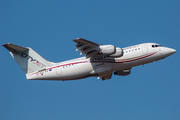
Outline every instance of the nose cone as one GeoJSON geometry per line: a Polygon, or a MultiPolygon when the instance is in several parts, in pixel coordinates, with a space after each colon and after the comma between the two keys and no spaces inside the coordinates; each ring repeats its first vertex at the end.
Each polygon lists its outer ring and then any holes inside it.
{"type": "Polygon", "coordinates": [[[173,54],[177,51],[174,49],[169,48],[170,53],[173,54]]]}
{"type": "Polygon", "coordinates": [[[167,57],[175,53],[177,51],[175,49],[164,47],[162,50],[162,55],[166,57],[167,57]]]}

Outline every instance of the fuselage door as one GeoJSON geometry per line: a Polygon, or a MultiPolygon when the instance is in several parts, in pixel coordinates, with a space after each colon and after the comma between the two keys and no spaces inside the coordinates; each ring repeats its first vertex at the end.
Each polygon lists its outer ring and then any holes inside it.
{"type": "Polygon", "coordinates": [[[57,75],[61,75],[62,74],[61,67],[58,67],[56,70],[57,75]]]}
{"type": "Polygon", "coordinates": [[[148,52],[147,45],[142,45],[141,48],[142,48],[142,52],[143,54],[147,54],[148,52]]]}

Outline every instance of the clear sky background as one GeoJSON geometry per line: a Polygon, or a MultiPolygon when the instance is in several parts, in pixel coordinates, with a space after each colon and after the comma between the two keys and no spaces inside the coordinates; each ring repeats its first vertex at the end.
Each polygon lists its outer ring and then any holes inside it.
{"type": "Polygon", "coordinates": [[[80,57],[79,52],[75,51],[75,43],[71,40],[80,37],[101,44],[112,44],[118,47],[124,47],[147,42],[155,42],[167,47],[173,48],[177,50],[175,54],[165,59],[152,63],[146,65],[133,68],[131,75],[123,77],[113,75],[111,80],[101,81],[94,77],[72,81],[49,81],[27,80],[22,70],[4,47],[0,46],[0,61],[1,65],[0,74],[0,119],[3,120],[90,120],[167,120],[180,120],[180,75],[179,70],[180,66],[179,62],[180,58],[179,54],[180,48],[180,0],[103,0],[99,1],[95,0],[41,0],[0,0],[0,45],[10,42],[19,45],[32,48],[47,60],[54,62],[58,62],[80,57]]]}

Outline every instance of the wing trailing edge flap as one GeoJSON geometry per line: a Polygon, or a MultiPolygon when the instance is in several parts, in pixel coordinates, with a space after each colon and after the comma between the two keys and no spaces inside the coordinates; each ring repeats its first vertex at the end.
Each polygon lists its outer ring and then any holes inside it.
{"type": "Polygon", "coordinates": [[[87,58],[88,57],[92,57],[98,54],[99,52],[99,46],[100,44],[95,43],[84,39],[82,38],[79,38],[72,40],[77,43],[76,47],[77,47],[76,51],[80,50],[81,51],[80,55],[85,54],[87,58]]]}

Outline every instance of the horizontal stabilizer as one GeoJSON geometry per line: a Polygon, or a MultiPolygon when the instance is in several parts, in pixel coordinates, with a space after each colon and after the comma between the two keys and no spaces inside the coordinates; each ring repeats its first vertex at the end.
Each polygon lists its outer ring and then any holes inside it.
{"type": "Polygon", "coordinates": [[[28,48],[22,47],[11,43],[7,43],[7,44],[2,45],[10,51],[10,52],[15,53],[26,51],[28,50],[28,48]]]}

